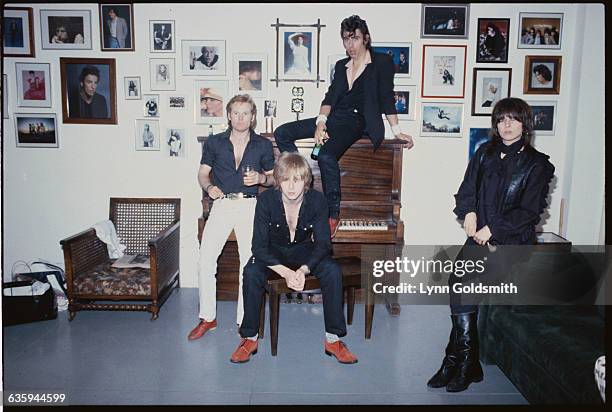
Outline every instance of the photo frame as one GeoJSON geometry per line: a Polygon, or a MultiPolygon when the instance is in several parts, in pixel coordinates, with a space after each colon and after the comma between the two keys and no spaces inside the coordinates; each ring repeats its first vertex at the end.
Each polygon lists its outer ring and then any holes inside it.
{"type": "Polygon", "coordinates": [[[554,135],[557,115],[557,101],[526,101],[531,106],[534,118],[534,129],[536,136],[545,135],[554,135]]]}
{"type": "Polygon", "coordinates": [[[152,58],[149,60],[150,70],[150,91],[176,90],[175,77],[175,58],[152,58]]]}
{"type": "Polygon", "coordinates": [[[466,55],[467,45],[447,45],[427,44],[423,46],[423,59],[421,85],[421,97],[428,98],[464,98],[465,87],[466,55]]]}
{"type": "Polygon", "coordinates": [[[3,73],[2,78],[2,89],[0,92],[2,95],[2,117],[6,119],[9,118],[8,101],[8,84],[7,75],[3,73]]]}
{"type": "Polygon", "coordinates": [[[328,74],[327,79],[329,82],[329,84],[331,84],[333,79],[335,68],[336,63],[340,60],[348,57],[345,53],[343,54],[334,54],[328,55],[328,74]]]}
{"type": "Polygon", "coordinates": [[[143,117],[160,117],[160,98],[159,94],[143,94],[143,117]]]}
{"type": "Polygon", "coordinates": [[[376,52],[388,54],[392,58],[395,70],[395,79],[409,78],[412,77],[412,43],[408,42],[386,42],[384,43],[372,43],[372,49],[376,52]]]}
{"type": "Polygon", "coordinates": [[[124,76],[124,82],[125,100],[140,100],[142,97],[142,91],[141,80],[140,76],[124,76]]]}
{"type": "Polygon", "coordinates": [[[50,64],[48,63],[30,63],[16,62],[15,66],[17,105],[19,107],[45,107],[49,108],[52,106],[50,64]]]}
{"type": "Polygon", "coordinates": [[[458,39],[467,39],[469,31],[469,18],[470,4],[422,4],[421,17],[421,38],[458,39]]]}
{"type": "Polygon", "coordinates": [[[164,135],[164,148],[165,154],[169,157],[186,158],[187,134],[187,129],[178,127],[176,128],[167,128],[164,135]]]}
{"type": "Polygon", "coordinates": [[[511,95],[511,80],[512,68],[473,68],[473,75],[472,104],[471,116],[487,116],[491,115],[493,108],[498,101],[511,95]]]}
{"type": "Polygon", "coordinates": [[[562,56],[549,56],[543,55],[537,56],[529,55],[525,57],[523,94],[559,94],[560,88],[560,80],[562,56]]]}
{"type": "Polygon", "coordinates": [[[35,57],[34,31],[33,26],[33,9],[30,7],[5,7],[2,24],[3,28],[3,53],[4,57],[35,57]]]}
{"type": "Polygon", "coordinates": [[[226,76],[226,40],[182,40],[181,44],[182,56],[181,65],[183,75],[226,76]]]}
{"type": "Polygon", "coordinates": [[[175,20],[149,20],[150,53],[173,53],[176,51],[175,20]]]}
{"type": "Polygon", "coordinates": [[[470,128],[469,135],[468,161],[470,160],[481,145],[486,142],[491,138],[489,136],[490,128],[470,128]]]}
{"type": "Polygon", "coordinates": [[[59,148],[59,139],[56,115],[53,113],[44,113],[40,114],[34,113],[25,113],[23,114],[15,114],[16,146],[21,147],[46,148],[59,148]]]}
{"type": "Polygon", "coordinates": [[[41,9],[40,12],[42,49],[57,50],[92,50],[91,10],[53,10],[41,9]]]}
{"type": "Polygon", "coordinates": [[[563,17],[563,13],[533,13],[521,12],[519,15],[519,28],[517,38],[518,48],[529,49],[561,49],[563,17]]]}
{"type": "Polygon", "coordinates": [[[194,102],[195,124],[204,124],[227,123],[227,119],[225,111],[225,107],[229,99],[228,82],[217,80],[198,80],[194,82],[194,102]]]}
{"type": "Polygon", "coordinates": [[[510,33],[510,18],[478,18],[477,25],[478,34],[476,52],[476,63],[508,63],[508,56],[510,33]]]}
{"type": "Polygon", "coordinates": [[[420,130],[420,136],[427,137],[462,137],[463,131],[463,103],[435,102],[421,102],[421,110],[422,120],[420,130]]]}
{"type": "Polygon", "coordinates": [[[135,51],[134,32],[134,20],[132,4],[126,3],[114,3],[110,4],[99,4],[100,32],[101,51],[135,51]]]}
{"type": "Polygon", "coordinates": [[[135,119],[135,151],[160,151],[160,142],[162,137],[160,134],[159,121],[155,119],[135,119]]]}
{"type": "Polygon", "coordinates": [[[396,111],[397,111],[398,120],[415,120],[416,107],[415,102],[417,91],[417,85],[395,85],[394,90],[396,111]]]}
{"type": "Polygon", "coordinates": [[[188,96],[183,94],[172,94],[167,96],[167,108],[171,110],[183,110],[187,108],[188,104],[188,96]]]}
{"type": "Polygon", "coordinates": [[[247,93],[253,97],[266,97],[268,92],[268,66],[267,55],[263,53],[236,53],[233,55],[232,76],[234,80],[233,89],[236,94],[243,94],[247,93]]]}
{"type": "Polygon", "coordinates": [[[89,58],[60,58],[63,123],[98,124],[117,124],[116,79],[115,59],[89,58]]]}

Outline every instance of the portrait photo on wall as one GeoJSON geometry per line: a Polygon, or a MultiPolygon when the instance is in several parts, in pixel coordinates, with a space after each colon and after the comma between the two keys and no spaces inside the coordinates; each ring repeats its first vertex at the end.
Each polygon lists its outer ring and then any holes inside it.
{"type": "Polygon", "coordinates": [[[0,92],[2,95],[2,108],[3,118],[9,118],[8,101],[8,84],[7,75],[3,73],[2,80],[2,89],[0,92]]]}
{"type": "Polygon", "coordinates": [[[136,151],[160,151],[160,137],[159,121],[152,119],[135,119],[135,147],[136,151]]]}
{"type": "Polygon", "coordinates": [[[519,14],[519,27],[518,48],[553,49],[561,49],[561,44],[563,17],[563,13],[525,13],[523,12],[519,14]]]}
{"type": "Polygon", "coordinates": [[[187,108],[187,101],[188,97],[187,95],[177,94],[173,94],[168,96],[167,97],[167,105],[168,109],[177,110],[182,110],[187,108]]]}
{"type": "Polygon", "coordinates": [[[508,49],[509,39],[510,19],[504,18],[478,18],[478,42],[476,60],[477,63],[508,63],[508,49]]]}
{"type": "Polygon", "coordinates": [[[175,58],[152,58],[150,61],[150,88],[152,91],[163,90],[176,90],[175,79],[175,58]]]}
{"type": "Polygon", "coordinates": [[[264,105],[264,117],[276,117],[277,113],[277,101],[275,100],[265,100],[264,105]]]}
{"type": "Polygon", "coordinates": [[[91,10],[40,10],[42,49],[60,49],[64,50],[83,49],[92,49],[91,20],[91,10]]]}
{"type": "Polygon", "coordinates": [[[336,62],[340,60],[349,57],[345,54],[330,54],[332,55],[328,55],[328,76],[327,80],[329,81],[329,84],[331,84],[335,73],[334,74],[336,62]]]}
{"type": "Polygon", "coordinates": [[[315,27],[307,27],[286,26],[278,28],[279,42],[277,53],[278,65],[280,72],[278,75],[279,79],[300,80],[316,80],[318,69],[318,59],[317,30],[315,27]]]}
{"type": "Polygon", "coordinates": [[[493,108],[498,101],[502,99],[510,96],[511,80],[512,68],[505,69],[499,68],[473,68],[472,110],[471,116],[489,116],[492,112],[493,108]]]}
{"type": "Polygon", "coordinates": [[[467,45],[436,45],[430,44],[423,46],[422,85],[421,96],[426,97],[463,98],[465,82],[466,54],[467,45]]]}
{"type": "Polygon", "coordinates": [[[106,124],[117,124],[116,85],[115,59],[81,58],[60,58],[63,123],[106,124]]]}
{"type": "Polygon", "coordinates": [[[562,56],[531,56],[525,56],[525,72],[523,94],[559,94],[560,86],[560,79],[562,56]]]}
{"type": "Polygon", "coordinates": [[[143,101],[144,103],[143,108],[145,117],[159,117],[160,113],[159,108],[159,94],[143,94],[143,101]]]}
{"type": "Polygon", "coordinates": [[[55,148],[59,147],[59,143],[56,116],[54,113],[37,114],[31,113],[25,114],[15,114],[16,140],[16,147],[23,147],[48,148],[55,148]]]}
{"type": "Polygon", "coordinates": [[[165,135],[165,147],[164,152],[170,157],[175,157],[186,158],[186,129],[182,128],[167,128],[165,135]]]}
{"type": "Polygon", "coordinates": [[[184,75],[217,75],[224,76],[226,73],[226,44],[225,40],[182,40],[181,44],[182,54],[182,71],[184,75]]]}
{"type": "Polygon", "coordinates": [[[3,51],[4,57],[35,57],[34,35],[33,24],[33,13],[32,8],[20,7],[5,7],[2,25],[3,35],[3,51]]]}
{"type": "Polygon", "coordinates": [[[138,76],[133,76],[129,77],[124,77],[124,81],[125,99],[128,100],[140,100],[142,97],[141,90],[141,78],[138,76]]]}
{"type": "Polygon", "coordinates": [[[392,58],[395,70],[395,78],[410,78],[412,74],[412,43],[408,42],[400,43],[393,43],[390,42],[386,43],[372,43],[372,49],[377,52],[387,54],[392,58]]]}
{"type": "Polygon", "coordinates": [[[174,38],[175,30],[175,24],[174,20],[150,20],[149,23],[150,51],[153,53],[171,53],[175,52],[175,42],[174,38]]]}
{"type": "Polygon", "coordinates": [[[537,136],[542,135],[554,135],[557,109],[557,101],[526,101],[531,106],[534,118],[534,128],[537,136]]]}
{"type": "Polygon", "coordinates": [[[233,67],[234,91],[241,94],[247,93],[253,97],[265,97],[267,94],[268,82],[268,66],[266,54],[240,53],[233,54],[233,67]]]}
{"type": "Polygon", "coordinates": [[[415,115],[416,109],[415,104],[415,100],[417,89],[416,85],[394,85],[394,92],[395,106],[399,120],[415,120],[415,115]]]}
{"type": "Polygon", "coordinates": [[[421,38],[445,38],[468,39],[469,4],[422,4],[421,19],[421,38]]]}
{"type": "Polygon", "coordinates": [[[463,105],[459,103],[429,102],[422,102],[422,121],[420,135],[426,137],[462,137],[463,105]]]}
{"type": "Polygon", "coordinates": [[[469,135],[469,139],[468,162],[472,158],[474,154],[483,143],[487,142],[490,138],[489,136],[490,128],[470,128],[469,135]]]}
{"type": "Polygon", "coordinates": [[[225,106],[228,101],[228,81],[199,80],[194,82],[194,96],[195,118],[195,123],[200,124],[223,123],[227,123],[227,119],[225,113],[225,106]]]}
{"type": "Polygon", "coordinates": [[[22,107],[51,107],[51,89],[50,64],[46,63],[23,63],[19,62],[15,64],[16,74],[17,106],[22,107]]]}
{"type": "Polygon", "coordinates": [[[132,4],[99,4],[101,51],[134,51],[134,22],[132,4]]]}

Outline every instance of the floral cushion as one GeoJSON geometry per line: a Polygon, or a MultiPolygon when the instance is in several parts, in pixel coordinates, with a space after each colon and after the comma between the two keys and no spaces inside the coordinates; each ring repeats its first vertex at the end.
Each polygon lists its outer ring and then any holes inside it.
{"type": "Polygon", "coordinates": [[[77,274],[74,280],[74,293],[79,294],[106,295],[120,296],[122,295],[131,296],[147,296],[151,294],[151,287],[150,270],[141,268],[115,268],[111,266],[113,262],[112,260],[94,267],[91,271],[77,274]]]}

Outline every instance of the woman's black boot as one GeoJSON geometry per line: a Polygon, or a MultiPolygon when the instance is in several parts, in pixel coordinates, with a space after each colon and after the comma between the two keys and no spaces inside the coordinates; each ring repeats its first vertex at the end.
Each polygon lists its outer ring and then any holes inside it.
{"type": "Polygon", "coordinates": [[[479,360],[479,350],[477,328],[477,312],[452,315],[453,329],[456,329],[456,340],[457,370],[453,377],[446,386],[447,392],[459,392],[467,389],[470,383],[483,381],[483,372],[479,360]]]}
{"type": "Polygon", "coordinates": [[[456,338],[457,340],[456,328],[453,326],[451,330],[449,340],[445,352],[446,356],[444,358],[440,368],[432,378],[427,382],[427,386],[431,388],[438,388],[445,387],[453,377],[457,369],[456,338]]]}

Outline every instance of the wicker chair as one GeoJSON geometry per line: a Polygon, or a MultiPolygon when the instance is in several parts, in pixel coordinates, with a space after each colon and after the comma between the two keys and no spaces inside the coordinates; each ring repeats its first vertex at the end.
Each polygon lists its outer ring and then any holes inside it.
{"type": "Polygon", "coordinates": [[[152,313],[152,320],[157,320],[159,309],[174,287],[180,287],[179,278],[180,204],[180,199],[140,198],[110,198],[110,218],[115,226],[118,236],[126,247],[125,253],[148,255],[150,259],[150,269],[137,268],[121,269],[110,266],[115,260],[109,258],[106,244],[97,237],[94,229],[92,228],[60,241],[64,254],[69,305],[69,319],[72,320],[78,310],[119,310],[148,311],[152,313]],[[147,303],[117,303],[116,301],[142,301],[147,303]],[[98,303],[94,301],[115,301],[115,303],[98,303]]]}

